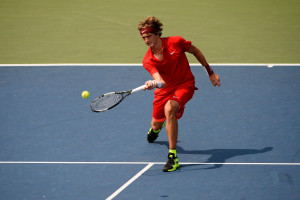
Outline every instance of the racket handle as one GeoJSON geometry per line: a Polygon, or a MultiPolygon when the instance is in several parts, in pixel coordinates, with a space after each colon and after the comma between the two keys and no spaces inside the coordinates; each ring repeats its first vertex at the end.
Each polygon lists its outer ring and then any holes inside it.
{"type": "Polygon", "coordinates": [[[137,92],[143,90],[146,85],[143,85],[138,87],[134,89],[133,89],[131,93],[137,92]]]}

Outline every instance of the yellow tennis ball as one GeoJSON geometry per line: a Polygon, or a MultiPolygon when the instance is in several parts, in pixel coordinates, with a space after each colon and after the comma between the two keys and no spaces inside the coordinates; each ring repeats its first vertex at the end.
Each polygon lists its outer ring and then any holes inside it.
{"type": "Polygon", "coordinates": [[[89,94],[90,95],[88,91],[83,91],[82,94],[82,98],[87,99],[85,98],[89,98],[89,94]]]}

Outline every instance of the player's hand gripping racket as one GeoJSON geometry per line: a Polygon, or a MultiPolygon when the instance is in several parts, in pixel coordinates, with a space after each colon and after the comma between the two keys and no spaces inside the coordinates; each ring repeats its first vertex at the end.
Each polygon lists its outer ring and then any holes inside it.
{"type": "Polygon", "coordinates": [[[130,95],[135,92],[141,91],[146,86],[144,85],[141,86],[131,90],[119,92],[112,92],[104,94],[98,97],[94,100],[92,102],[90,105],[91,110],[95,112],[101,112],[106,111],[113,108],[119,104],[120,102],[124,100],[124,98],[130,95]]]}

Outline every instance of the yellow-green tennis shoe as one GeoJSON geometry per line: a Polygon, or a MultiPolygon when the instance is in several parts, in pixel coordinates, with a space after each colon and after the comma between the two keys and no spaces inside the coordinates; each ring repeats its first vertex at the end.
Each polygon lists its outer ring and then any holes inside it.
{"type": "Polygon", "coordinates": [[[170,172],[175,171],[178,167],[179,169],[180,164],[179,163],[178,157],[176,157],[174,153],[169,153],[168,156],[168,160],[164,167],[163,166],[163,171],[166,172],[170,172]]]}
{"type": "Polygon", "coordinates": [[[161,130],[165,125],[165,122],[164,122],[161,129],[155,131],[155,130],[152,129],[154,128],[150,128],[147,135],[147,140],[149,143],[153,143],[158,137],[161,130]]]}

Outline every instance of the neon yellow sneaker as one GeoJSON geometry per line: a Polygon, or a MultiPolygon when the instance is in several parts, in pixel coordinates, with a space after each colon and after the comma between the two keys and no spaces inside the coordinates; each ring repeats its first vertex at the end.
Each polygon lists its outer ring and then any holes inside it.
{"type": "Polygon", "coordinates": [[[169,153],[168,156],[168,160],[164,167],[163,166],[163,170],[164,172],[168,172],[175,171],[178,167],[179,169],[180,164],[179,163],[178,157],[174,156],[176,155],[172,153],[169,153]]]}
{"type": "Polygon", "coordinates": [[[151,128],[149,130],[147,135],[147,139],[149,143],[153,143],[158,137],[161,130],[165,125],[165,122],[164,122],[161,129],[160,129],[156,131],[151,128]]]}

